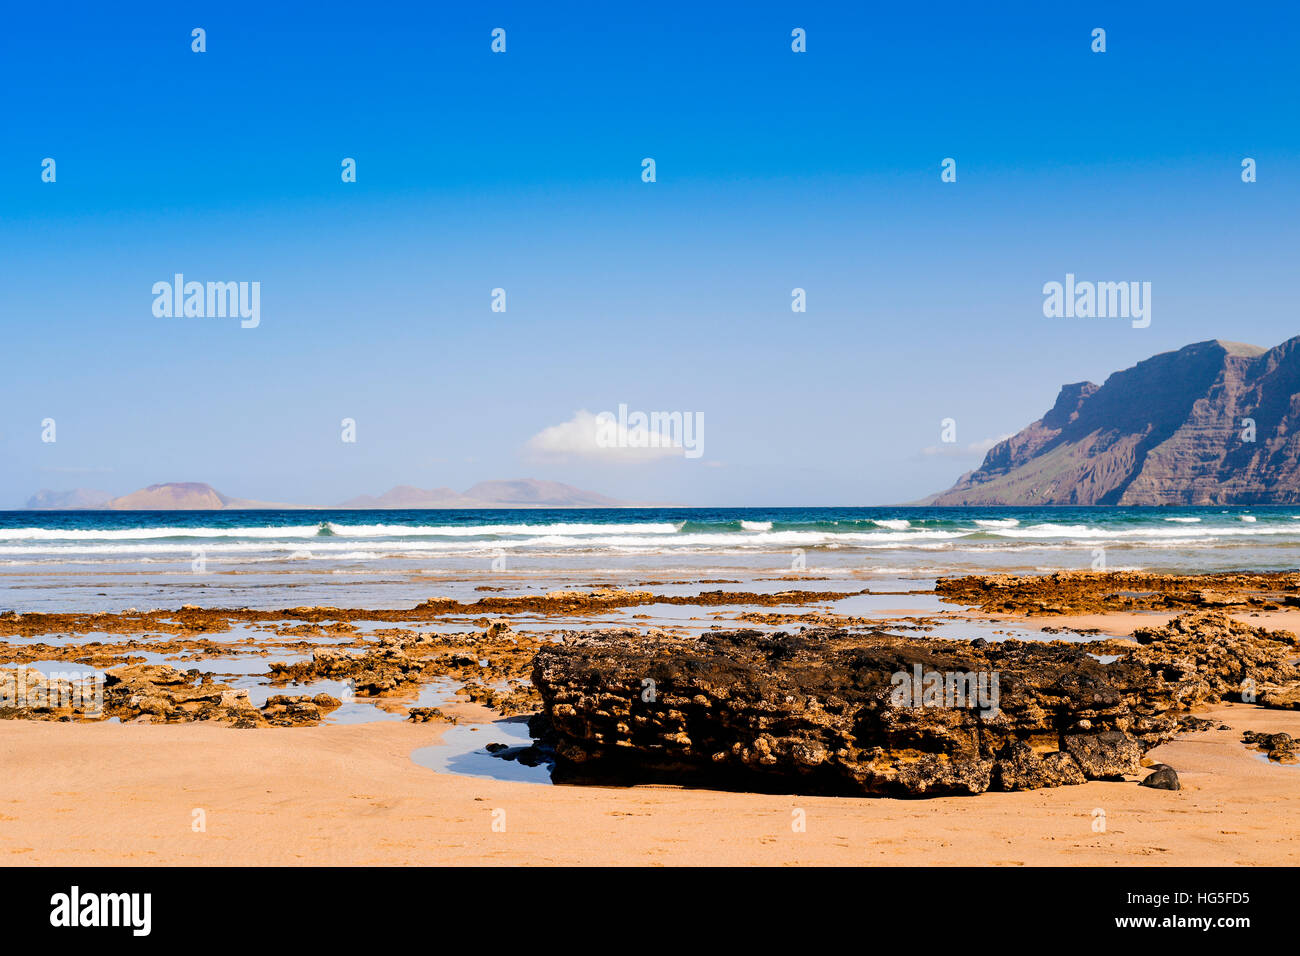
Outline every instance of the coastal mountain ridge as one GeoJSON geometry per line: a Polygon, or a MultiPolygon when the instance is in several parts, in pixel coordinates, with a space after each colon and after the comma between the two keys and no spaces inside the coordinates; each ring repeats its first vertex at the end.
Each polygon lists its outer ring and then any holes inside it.
{"type": "MultiPolygon", "coordinates": [[[[605,508],[628,507],[625,502],[558,482],[527,479],[481,481],[462,493],[446,488],[425,490],[406,485],[398,486],[379,496],[362,495],[345,502],[338,507],[346,509],[426,509],[555,508],[605,508]]],[[[226,496],[204,482],[169,482],[151,485],[120,497],[85,489],[60,492],[43,489],[27,500],[24,510],[194,510],[272,510],[309,509],[317,507],[259,501],[226,496]]]]}
{"type": "Polygon", "coordinates": [[[1063,385],[1052,408],[1039,419],[989,450],[980,467],[960,477],[954,486],[919,503],[935,506],[1119,505],[1123,506],[1285,504],[1300,503],[1300,339],[1299,335],[1271,349],[1215,339],[1157,355],[1110,375],[1101,386],[1087,381],[1063,385]]]}

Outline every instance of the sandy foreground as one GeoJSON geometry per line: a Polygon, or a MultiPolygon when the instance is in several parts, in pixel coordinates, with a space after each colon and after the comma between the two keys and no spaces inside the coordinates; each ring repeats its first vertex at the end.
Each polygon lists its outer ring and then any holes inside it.
{"type": "Polygon", "coordinates": [[[0,855],[10,865],[574,864],[1093,865],[1279,865],[1300,863],[1300,830],[1293,825],[1300,791],[1300,766],[1273,765],[1239,741],[1242,730],[1300,734],[1300,714],[1227,703],[1203,713],[1233,729],[1188,735],[1151,751],[1149,757],[1176,767],[1184,788],[1178,792],[1150,790],[1132,780],[1026,792],[915,800],[776,796],[656,787],[622,789],[521,784],[435,773],[411,762],[410,751],[437,741],[441,728],[401,723],[240,730],[208,725],[95,725],[6,721],[0,724],[0,754],[7,778],[0,795],[0,855]],[[194,832],[195,809],[204,813],[207,832],[194,832]],[[804,810],[806,830],[795,832],[796,809],[804,810]]]}

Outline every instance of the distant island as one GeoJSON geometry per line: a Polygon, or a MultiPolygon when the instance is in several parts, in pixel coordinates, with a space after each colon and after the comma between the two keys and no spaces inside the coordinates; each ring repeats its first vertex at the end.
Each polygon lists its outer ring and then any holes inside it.
{"type": "Polygon", "coordinates": [[[86,489],[58,492],[43,489],[27,500],[25,510],[224,510],[297,508],[301,506],[257,501],[231,497],[217,491],[206,483],[190,482],[170,482],[151,485],[120,497],[86,489]]]}
{"type": "MultiPolygon", "coordinates": [[[[461,493],[448,488],[425,490],[406,485],[397,486],[378,496],[362,495],[344,502],[337,507],[345,509],[479,509],[502,508],[605,508],[632,507],[628,503],[558,482],[526,479],[483,481],[461,493]]],[[[226,496],[204,482],[169,482],[152,485],[119,497],[88,489],[65,491],[40,490],[23,506],[27,510],[247,510],[314,509],[320,507],[259,501],[226,496]]]]}
{"type": "Polygon", "coordinates": [[[1118,505],[1122,506],[1288,504],[1300,502],[1300,336],[1269,349],[1214,339],[1153,357],[1109,376],[1101,387],[1088,381],[1063,386],[1053,407],[1037,421],[991,448],[979,468],[962,476],[953,487],[918,503],[936,506],[1118,505]]]}
{"type": "Polygon", "coordinates": [[[68,491],[56,491],[42,489],[28,499],[24,506],[25,510],[64,510],[97,509],[101,508],[114,497],[111,494],[96,490],[79,488],[68,491]]]}
{"type": "Polygon", "coordinates": [[[499,508],[605,508],[629,507],[627,503],[590,491],[585,491],[563,483],[528,478],[479,482],[462,493],[444,487],[426,490],[406,485],[397,486],[378,496],[363,495],[344,501],[340,507],[348,509],[406,509],[435,508],[466,509],[499,508]]]}

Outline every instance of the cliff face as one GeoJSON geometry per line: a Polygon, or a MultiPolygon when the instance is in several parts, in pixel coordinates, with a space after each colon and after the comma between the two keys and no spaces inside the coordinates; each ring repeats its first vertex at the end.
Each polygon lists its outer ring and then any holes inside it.
{"type": "Polygon", "coordinates": [[[1159,355],[1110,376],[1101,387],[1087,382],[1064,386],[1053,408],[1040,419],[990,450],[980,468],[961,477],[954,487],[925,501],[932,505],[1187,505],[1300,503],[1300,340],[1299,336],[1271,349],[1213,340],[1159,355]],[[1243,418],[1255,421],[1254,441],[1248,441],[1243,418]]]}

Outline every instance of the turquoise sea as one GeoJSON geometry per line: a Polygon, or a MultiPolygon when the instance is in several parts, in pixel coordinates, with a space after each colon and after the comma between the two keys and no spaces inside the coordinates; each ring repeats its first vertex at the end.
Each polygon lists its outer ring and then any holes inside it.
{"type": "Polygon", "coordinates": [[[287,510],[176,512],[0,511],[0,609],[120,609],[127,606],[174,606],[181,601],[209,605],[287,606],[327,601],[340,606],[396,606],[437,593],[472,592],[499,579],[518,587],[591,582],[626,583],[666,574],[748,581],[795,575],[810,578],[928,581],[939,575],[982,570],[1035,571],[1096,568],[1177,571],[1300,568],[1300,505],[1190,508],[840,508],[391,510],[387,511],[287,510]]]}

